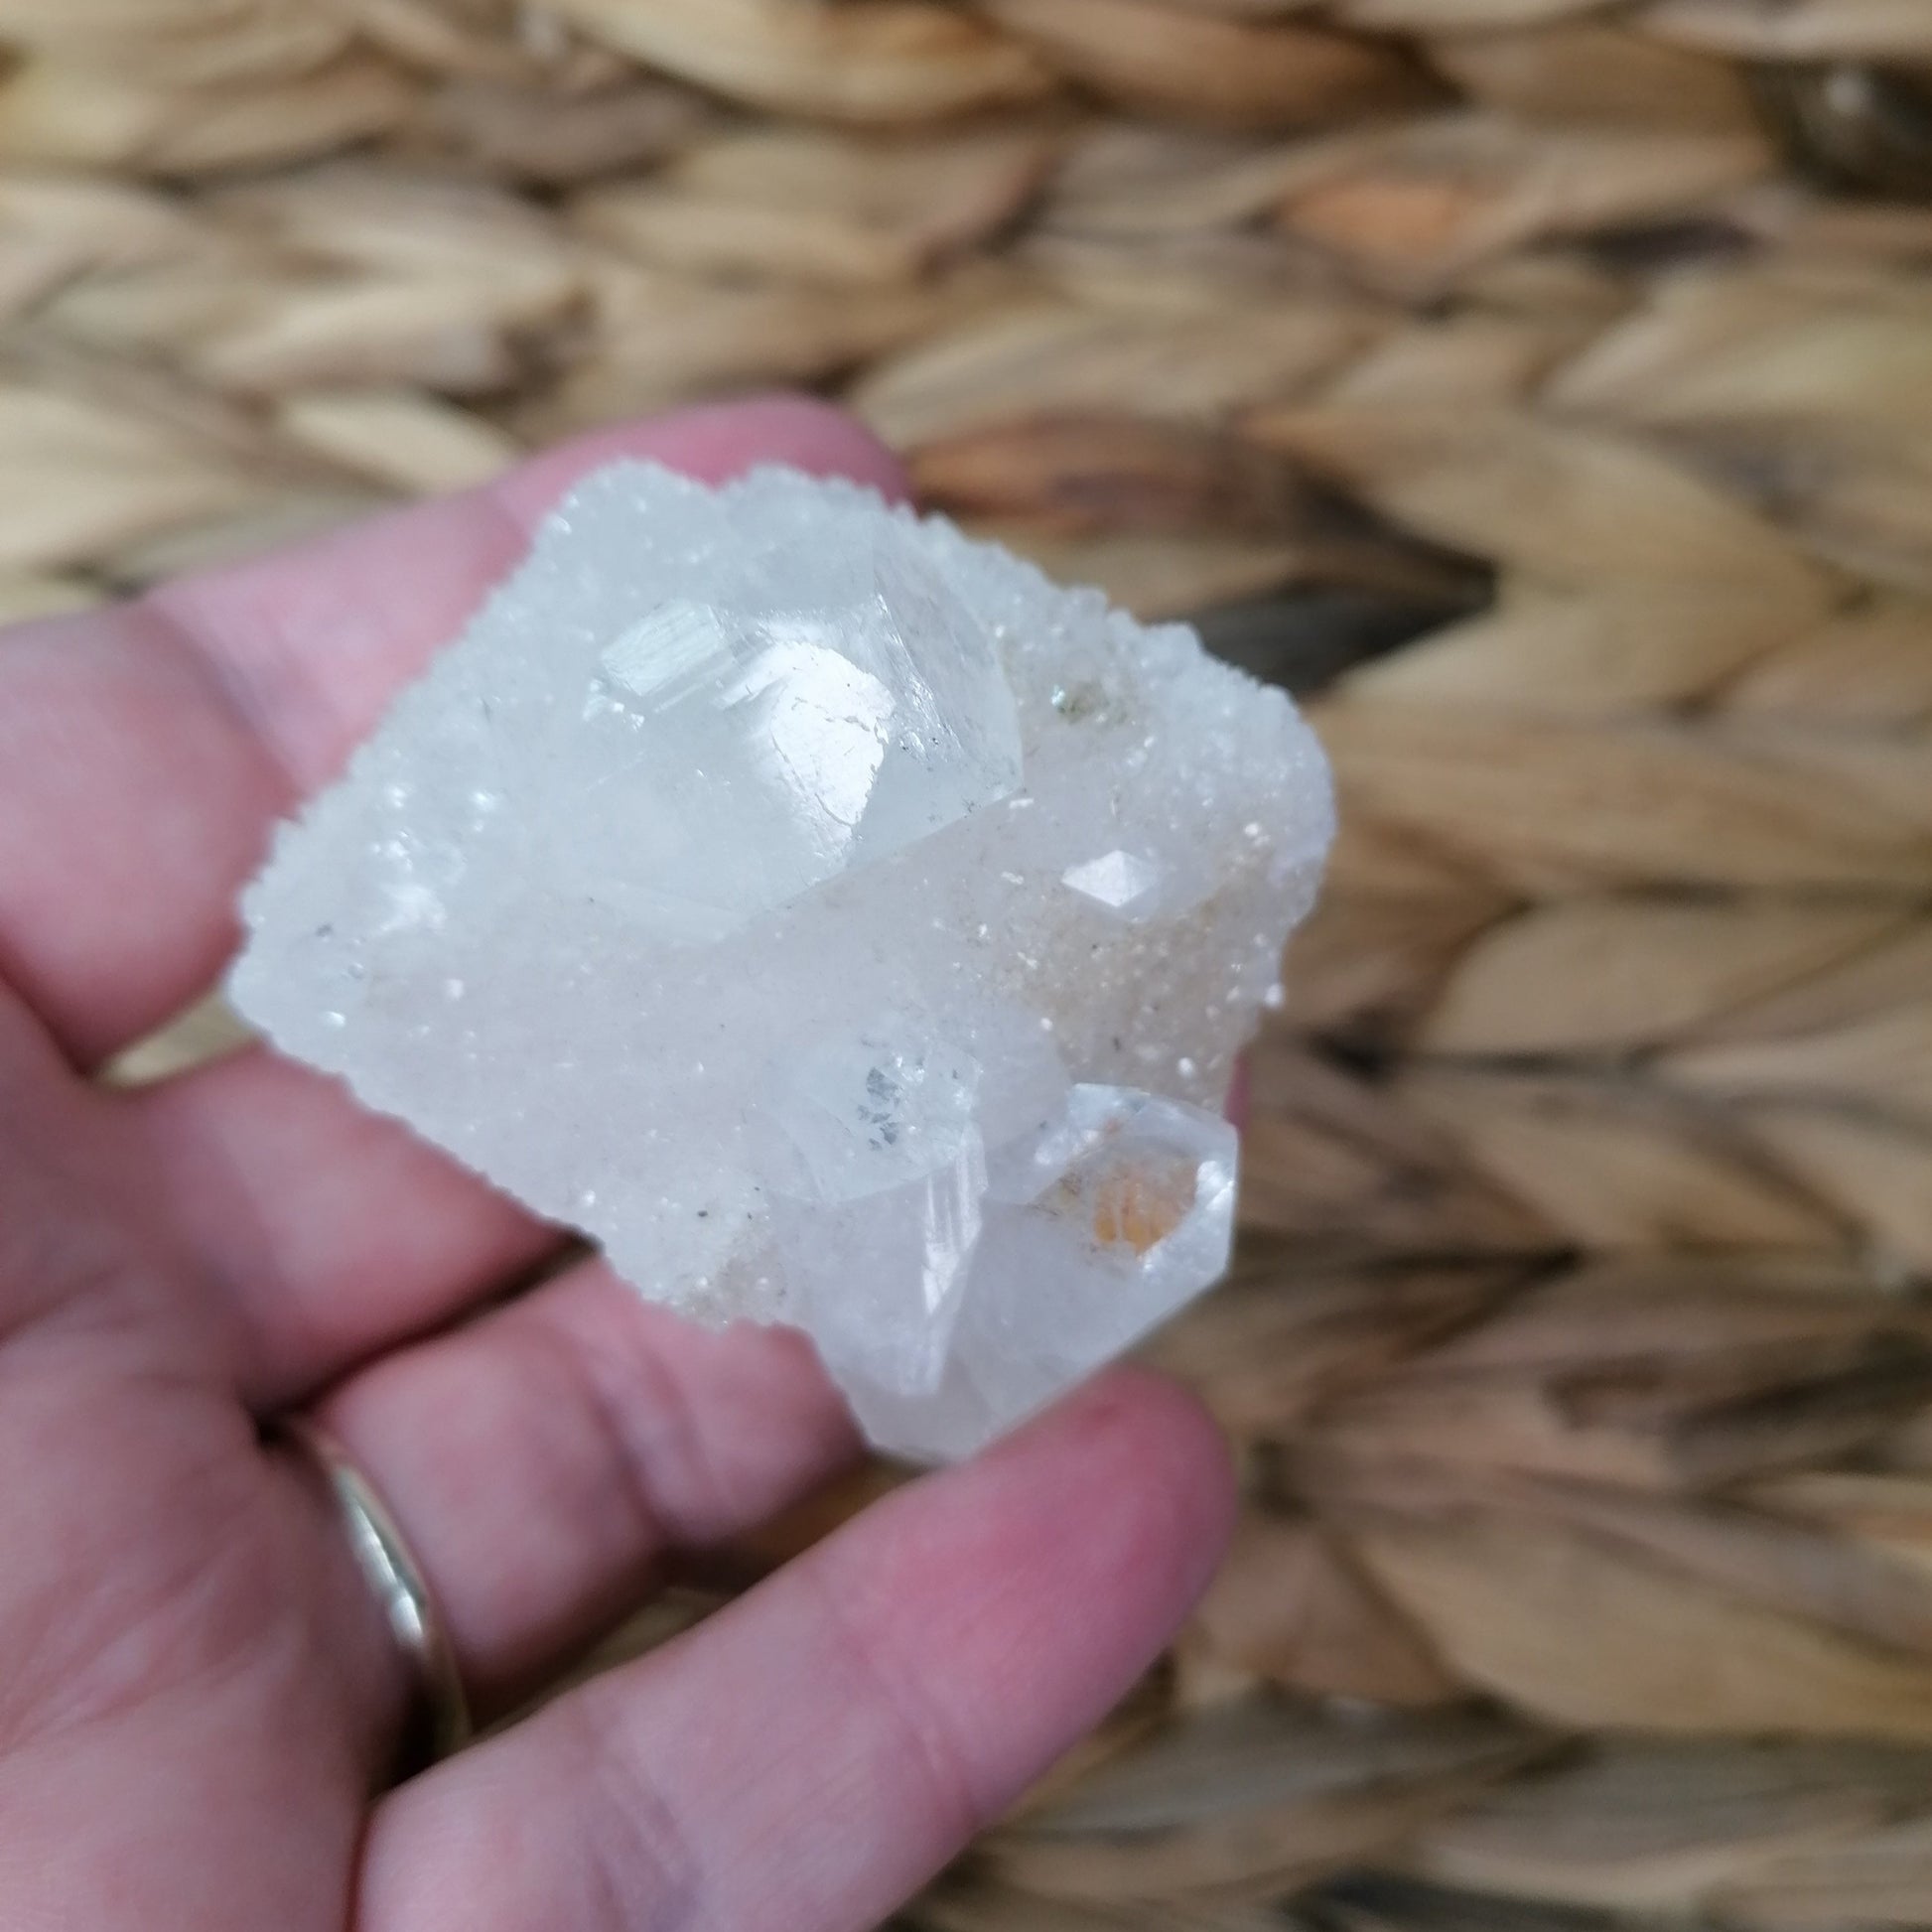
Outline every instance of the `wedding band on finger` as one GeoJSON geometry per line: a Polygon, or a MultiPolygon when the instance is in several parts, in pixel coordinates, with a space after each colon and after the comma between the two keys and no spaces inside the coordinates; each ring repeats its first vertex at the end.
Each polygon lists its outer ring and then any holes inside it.
{"type": "Polygon", "coordinates": [[[278,1430],[327,1482],[355,1560],[408,1666],[412,1681],[411,1707],[398,1745],[394,1776],[398,1782],[459,1749],[472,1735],[472,1722],[453,1643],[421,1566],[381,1496],[340,1443],[313,1421],[284,1417],[278,1430]]]}

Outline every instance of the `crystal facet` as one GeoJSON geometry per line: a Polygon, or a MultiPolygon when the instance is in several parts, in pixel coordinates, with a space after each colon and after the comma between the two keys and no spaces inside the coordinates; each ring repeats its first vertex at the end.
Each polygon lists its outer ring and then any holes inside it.
{"type": "Polygon", "coordinates": [[[708,1319],[789,1319],[808,1329],[875,1441],[921,1457],[968,1452],[1130,1344],[1220,1274],[1232,1232],[1235,1137],[1215,1111],[1238,1048],[1276,985],[1282,941],[1311,900],[1333,822],[1323,759],[1286,698],[1209,659],[1182,626],[1145,627],[936,519],[921,521],[857,488],[768,470],[713,490],[647,465],[618,465],[588,480],[543,527],[527,560],[395,707],[340,782],[286,829],[244,905],[252,939],[231,980],[236,1001],[285,1048],[330,1070],[546,1214],[590,1231],[641,1291],[708,1319]]]}
{"type": "Polygon", "coordinates": [[[1165,876],[1163,867],[1139,855],[1117,849],[1101,857],[1068,868],[1062,877],[1064,885],[1122,917],[1137,921],[1154,916],[1165,876]]]}
{"type": "Polygon", "coordinates": [[[1157,1326],[1225,1270],[1233,1231],[1237,1143],[1234,1129],[1218,1115],[1138,1091],[1083,1083],[1069,1088],[1059,1112],[1041,1131],[998,1152],[990,1162],[983,1227],[951,1330],[942,1376],[932,1388],[912,1391],[872,1374],[867,1364],[828,1350],[827,1357],[874,1442],[908,1454],[964,1454],[1006,1429],[1157,1326]]]}
{"type": "Polygon", "coordinates": [[[844,871],[903,848],[1015,790],[1022,771],[1018,723],[990,635],[947,602],[944,587],[924,561],[881,539],[839,582],[813,587],[816,605],[792,608],[767,589],[723,606],[678,599],[650,611],[599,651],[580,718],[568,721],[560,751],[576,768],[561,783],[579,809],[552,821],[552,857],[586,894],[603,894],[662,939],[706,945],[844,871]]]}

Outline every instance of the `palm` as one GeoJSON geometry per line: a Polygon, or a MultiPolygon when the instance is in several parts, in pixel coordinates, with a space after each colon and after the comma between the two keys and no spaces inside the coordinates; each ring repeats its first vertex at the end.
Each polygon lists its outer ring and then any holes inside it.
{"type": "Polygon", "coordinates": [[[732,1534],[824,1476],[853,1446],[807,1350],[776,1331],[700,1335],[647,1308],[590,1263],[503,1307],[452,1325],[550,1249],[553,1235],[323,1080],[256,1052],[132,1096],[103,1092],[81,1076],[207,984],[232,941],[231,900],[274,816],[331,773],[394,687],[459,621],[571,472],[619,447],[716,476],[761,455],[891,483],[889,462],[857,432],[810,406],[774,404],[677,419],[544,459],[494,488],[99,617],[34,626],[0,640],[0,1926],[215,1932],[227,1927],[611,1931],[621,1926],[861,1928],[891,1908],[1096,1716],[1165,1638],[1215,1554],[1228,1510],[1218,1449],[1190,1406],[1141,1378],[1113,1378],[985,1460],[895,1497],[684,1641],[606,1677],[373,1804],[409,1686],[325,1496],[297,1460],[262,1445],[259,1419],[314,1399],[398,1514],[439,1593],[477,1704],[500,1709],[634,1602],[666,1549],[732,1534]]]}

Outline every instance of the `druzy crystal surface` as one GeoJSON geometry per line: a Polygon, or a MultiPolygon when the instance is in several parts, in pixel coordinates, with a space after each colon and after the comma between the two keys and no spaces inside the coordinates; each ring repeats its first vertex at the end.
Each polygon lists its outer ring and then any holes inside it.
{"type": "Polygon", "coordinates": [[[1333,825],[1325,762],[1286,697],[1209,658],[1184,626],[1146,627],[937,519],[920,520],[854,486],[769,469],[714,490],[645,464],[595,474],[544,524],[527,559],[394,707],[340,782],[285,828],[243,906],[252,937],[231,978],[236,1003],[285,1049],[336,1074],[545,1215],[588,1231],[640,1291],[706,1319],[790,1320],[806,1329],[875,1442],[925,1459],[968,1453],[1121,1351],[1219,1276],[1231,1243],[1237,1144],[1219,1109],[1238,1049],[1276,986],[1283,943],[1311,900],[1333,825]]]}

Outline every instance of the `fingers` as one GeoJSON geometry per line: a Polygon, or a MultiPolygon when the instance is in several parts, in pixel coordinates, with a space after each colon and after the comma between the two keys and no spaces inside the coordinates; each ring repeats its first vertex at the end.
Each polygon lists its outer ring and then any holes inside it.
{"type": "Polygon", "coordinates": [[[538,459],[485,489],[422,506],[240,567],[186,581],[129,608],[27,625],[0,637],[0,973],[34,1006],[74,1060],[89,1066],[167,1018],[212,980],[235,940],[233,897],[260,857],[271,820],[335,772],[392,695],[460,625],[519,553],[533,524],[576,475],[620,454],[648,456],[710,481],[769,460],[898,488],[898,471],[881,447],[849,420],[811,402],[775,400],[680,415],[588,438],[538,459]]]}
{"type": "Polygon", "coordinates": [[[685,1932],[861,1932],[896,1907],[1106,1711],[1161,1648],[1209,1575],[1231,1522],[1231,1488],[1223,1447],[1191,1400],[1153,1378],[1124,1373],[1108,1377],[983,1458],[900,1491],[689,1636],[565,1698],[527,1724],[401,1789],[378,1810],[367,1845],[358,1932],[606,1932],[673,1923],[685,1932]]]}
{"type": "Polygon", "coordinates": [[[258,859],[266,826],[291,800],[285,778],[184,638],[149,609],[135,607],[22,626],[0,637],[0,972],[30,1002],[72,1060],[87,1067],[160,1023],[213,978],[235,939],[231,895],[258,859]]]}
{"type": "Polygon", "coordinates": [[[81,1294],[138,1282],[144,1273],[132,1239],[103,1195],[95,1174],[111,1164],[115,1139],[103,1097],[75,1079],[34,1015],[0,984],[0,1347],[59,1304],[81,1294]]]}
{"type": "Polygon", "coordinates": [[[336,1080],[256,1048],[156,1087],[107,1097],[129,1119],[160,1175],[171,1214],[235,1318],[232,1371],[245,1401],[259,1413],[287,1407],[366,1358],[430,1329],[554,1252],[562,1237],[397,1122],[359,1109],[336,1080]]]}
{"type": "Polygon", "coordinates": [[[713,1334],[645,1303],[600,1264],[587,1264],[469,1327],[395,1353],[352,1379],[328,1402],[323,1419],[382,1494],[411,1543],[441,1603],[471,1691],[485,1709],[517,1694],[639,1601],[666,1547],[709,1544],[754,1525],[823,1480],[856,1454],[856,1439],[807,1342],[792,1330],[744,1326],[713,1334]]]}

